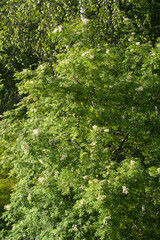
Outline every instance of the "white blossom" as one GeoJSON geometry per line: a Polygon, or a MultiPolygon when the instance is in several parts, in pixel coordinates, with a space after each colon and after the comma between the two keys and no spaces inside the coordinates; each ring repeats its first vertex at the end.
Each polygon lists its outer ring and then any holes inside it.
{"type": "Polygon", "coordinates": [[[89,23],[89,19],[85,18],[82,20],[84,25],[87,25],[89,23]]]}
{"type": "Polygon", "coordinates": [[[155,106],[155,113],[158,114],[158,108],[159,107],[155,106]]]}
{"type": "Polygon", "coordinates": [[[39,178],[38,177],[38,182],[39,182],[43,184],[45,182],[45,178],[43,177],[39,178]]]}
{"type": "Polygon", "coordinates": [[[106,54],[107,54],[111,51],[109,49],[106,49],[106,54]]]}
{"type": "Polygon", "coordinates": [[[53,33],[60,32],[62,31],[62,25],[58,26],[58,27],[54,29],[53,33]]]}
{"type": "Polygon", "coordinates": [[[62,29],[62,25],[59,25],[58,27],[58,31],[61,32],[63,28],[62,29]]]}
{"type": "Polygon", "coordinates": [[[60,160],[65,160],[67,157],[67,155],[65,154],[61,156],[60,160]]]}
{"type": "Polygon", "coordinates": [[[39,134],[39,130],[38,129],[34,129],[33,132],[34,135],[38,136],[39,134]]]}
{"type": "Polygon", "coordinates": [[[67,64],[65,65],[69,64],[69,60],[67,59],[64,60],[63,61],[62,59],[61,64],[67,64]]]}
{"type": "Polygon", "coordinates": [[[95,125],[92,126],[92,127],[95,131],[98,130],[98,127],[95,125]]]}
{"type": "Polygon", "coordinates": [[[55,28],[53,32],[54,33],[56,33],[58,30],[58,28],[55,28]]]}
{"type": "Polygon", "coordinates": [[[89,58],[92,59],[94,58],[94,55],[90,55],[89,58]]]}
{"type": "Polygon", "coordinates": [[[86,180],[88,179],[88,176],[83,176],[83,179],[86,180]]]}
{"type": "Polygon", "coordinates": [[[11,208],[11,205],[5,205],[4,207],[8,212],[11,208]]]}
{"type": "Polygon", "coordinates": [[[143,91],[144,90],[142,86],[141,85],[138,89],[137,87],[137,91],[143,91]]]}
{"type": "Polygon", "coordinates": [[[128,194],[128,188],[126,186],[122,186],[123,192],[124,194],[128,194]]]}
{"type": "Polygon", "coordinates": [[[106,133],[109,133],[109,129],[104,129],[105,134],[106,133]]]}
{"type": "Polygon", "coordinates": [[[98,183],[100,181],[98,179],[94,179],[93,182],[98,183]]]}
{"type": "Polygon", "coordinates": [[[43,162],[40,158],[39,162],[42,164],[45,164],[45,162],[43,162]]]}
{"type": "Polygon", "coordinates": [[[78,206],[81,207],[84,205],[84,200],[82,199],[79,204],[78,206]]]}
{"type": "Polygon", "coordinates": [[[125,115],[122,115],[122,119],[125,119],[125,115]]]}
{"type": "Polygon", "coordinates": [[[21,148],[25,154],[28,154],[28,151],[23,144],[22,146],[21,144],[21,148]]]}
{"type": "Polygon", "coordinates": [[[132,106],[132,113],[135,109],[136,108],[132,106]]]}
{"type": "Polygon", "coordinates": [[[41,70],[44,70],[45,68],[45,64],[44,66],[43,64],[39,66],[40,71],[41,70]]]}
{"type": "Polygon", "coordinates": [[[130,80],[132,78],[131,75],[128,75],[127,78],[127,80],[130,80]]]}
{"type": "Polygon", "coordinates": [[[94,141],[89,145],[94,146],[96,145],[96,142],[94,141]]]}
{"type": "Polygon", "coordinates": [[[145,207],[146,206],[142,205],[142,212],[145,212],[145,207]]]}
{"type": "Polygon", "coordinates": [[[133,166],[135,165],[135,161],[133,160],[130,161],[132,167],[133,166]]]}
{"type": "Polygon", "coordinates": [[[104,195],[99,195],[97,198],[98,201],[102,201],[107,197],[104,195]]]}
{"type": "Polygon", "coordinates": [[[134,169],[135,167],[135,161],[133,160],[130,161],[131,167],[131,169],[134,169]]]}
{"type": "Polygon", "coordinates": [[[28,201],[32,200],[31,199],[31,194],[29,194],[27,198],[28,201]]]}
{"type": "Polygon", "coordinates": [[[83,57],[84,56],[87,54],[89,54],[89,51],[88,51],[84,53],[83,52],[81,56],[83,57]]]}
{"type": "Polygon", "coordinates": [[[160,174],[160,168],[157,168],[158,174],[160,174]]]}
{"type": "Polygon", "coordinates": [[[130,42],[134,41],[133,40],[133,37],[131,37],[127,40],[130,42]]]}
{"type": "Polygon", "coordinates": [[[136,42],[136,45],[139,46],[140,44],[140,42],[136,42]]]}
{"type": "Polygon", "coordinates": [[[54,175],[54,178],[57,178],[59,174],[59,172],[57,170],[54,175]]]}
{"type": "Polygon", "coordinates": [[[79,43],[74,44],[74,46],[82,46],[82,42],[77,42],[79,43]]]}
{"type": "Polygon", "coordinates": [[[125,18],[123,19],[124,23],[128,23],[129,22],[129,18],[125,18]]]}
{"type": "Polygon", "coordinates": [[[76,233],[78,230],[78,228],[76,224],[72,226],[73,229],[76,233]]]}
{"type": "Polygon", "coordinates": [[[114,87],[111,85],[109,85],[109,88],[112,89],[114,87]]]}

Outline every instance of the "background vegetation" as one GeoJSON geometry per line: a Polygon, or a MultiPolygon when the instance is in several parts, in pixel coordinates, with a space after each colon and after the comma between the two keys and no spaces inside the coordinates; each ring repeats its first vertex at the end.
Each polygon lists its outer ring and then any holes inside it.
{"type": "Polygon", "coordinates": [[[151,0],[117,0],[113,1],[97,0],[82,1],[36,0],[9,0],[0,2],[1,11],[0,34],[0,109],[1,116],[0,127],[0,185],[1,239],[20,240],[25,239],[32,240],[75,239],[73,240],[120,239],[159,239],[160,232],[159,228],[160,190],[159,184],[160,170],[159,110],[160,74],[159,67],[160,63],[159,14],[160,6],[159,1],[151,0]]]}

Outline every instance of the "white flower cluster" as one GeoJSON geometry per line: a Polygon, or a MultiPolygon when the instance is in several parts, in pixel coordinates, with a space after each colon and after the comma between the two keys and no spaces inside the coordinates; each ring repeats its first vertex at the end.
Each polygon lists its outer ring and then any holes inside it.
{"type": "Polygon", "coordinates": [[[92,59],[94,58],[94,55],[90,55],[89,58],[92,59]]]}
{"type": "Polygon", "coordinates": [[[109,54],[110,50],[108,49],[106,49],[106,54],[109,54]]]}
{"type": "Polygon", "coordinates": [[[64,60],[63,61],[62,59],[61,64],[65,64],[65,65],[69,64],[69,60],[67,59],[64,60]]]}
{"type": "Polygon", "coordinates": [[[92,127],[96,132],[98,129],[99,128],[95,125],[93,125],[92,127]]]}
{"type": "Polygon", "coordinates": [[[34,135],[39,136],[39,130],[38,129],[34,129],[33,132],[34,135]]]}
{"type": "Polygon", "coordinates": [[[107,197],[104,195],[99,195],[97,198],[98,201],[102,201],[107,197]]]}
{"type": "Polygon", "coordinates": [[[77,42],[79,43],[74,44],[74,46],[82,46],[82,42],[77,42]]]}
{"type": "Polygon", "coordinates": [[[81,57],[82,55],[82,57],[90,53],[89,52],[89,51],[82,53],[81,57]]]}
{"type": "Polygon", "coordinates": [[[145,207],[146,206],[142,205],[142,212],[145,212],[145,207]]]}
{"type": "Polygon", "coordinates": [[[96,142],[94,141],[90,144],[92,147],[96,146],[96,142]]]}
{"type": "Polygon", "coordinates": [[[123,21],[126,25],[129,21],[129,18],[124,18],[123,21]]]}
{"type": "Polygon", "coordinates": [[[82,190],[84,189],[84,186],[82,185],[78,188],[82,190]]]}
{"type": "Polygon", "coordinates": [[[11,205],[5,205],[4,207],[8,212],[11,208],[11,205]]]}
{"type": "Polygon", "coordinates": [[[109,133],[109,129],[104,129],[105,134],[106,133],[109,133]]]}
{"type": "Polygon", "coordinates": [[[134,41],[133,40],[133,37],[132,36],[127,40],[130,42],[134,41]]]}
{"type": "Polygon", "coordinates": [[[29,194],[27,198],[28,201],[30,201],[32,197],[31,198],[31,194],[29,194]]]}
{"type": "Polygon", "coordinates": [[[23,145],[21,145],[21,148],[26,155],[28,154],[28,152],[27,148],[23,145]]]}
{"type": "Polygon", "coordinates": [[[79,204],[78,206],[80,207],[80,208],[84,206],[84,200],[82,199],[79,204]]]}
{"type": "Polygon", "coordinates": [[[158,173],[160,176],[160,168],[157,168],[158,173]]]}
{"type": "Polygon", "coordinates": [[[158,114],[158,108],[159,107],[155,106],[155,113],[158,114]]]}
{"type": "Polygon", "coordinates": [[[87,25],[89,23],[89,19],[85,18],[82,20],[84,25],[87,25]]]}
{"type": "Polygon", "coordinates": [[[131,110],[132,108],[132,113],[135,109],[136,108],[132,106],[131,110]]]}
{"type": "Polygon", "coordinates": [[[42,185],[45,181],[45,178],[43,177],[39,178],[38,179],[38,183],[39,181],[42,185]]]}
{"type": "Polygon", "coordinates": [[[88,179],[88,176],[83,176],[83,179],[86,180],[88,179]]]}
{"type": "Polygon", "coordinates": [[[44,70],[46,66],[42,64],[39,66],[39,67],[40,70],[44,70]]]}
{"type": "Polygon", "coordinates": [[[93,59],[94,58],[94,54],[91,54],[90,56],[89,54],[91,53],[88,51],[85,52],[80,55],[83,57],[86,55],[89,55],[88,58],[89,57],[89,59],[93,59]]]}
{"type": "Polygon", "coordinates": [[[130,161],[131,164],[131,168],[134,168],[135,166],[135,161],[133,160],[130,161]]]}
{"type": "Polygon", "coordinates": [[[128,194],[128,188],[126,186],[122,186],[122,191],[124,194],[128,194]]]}
{"type": "Polygon", "coordinates": [[[130,75],[129,75],[127,76],[127,80],[129,80],[133,77],[130,75]]]}
{"type": "Polygon", "coordinates": [[[76,233],[78,230],[78,228],[76,224],[72,226],[73,229],[76,233]]]}
{"type": "Polygon", "coordinates": [[[61,32],[63,28],[62,29],[62,25],[59,25],[58,27],[54,29],[53,33],[60,32],[61,32]]]}
{"type": "Polygon", "coordinates": [[[61,156],[60,160],[65,160],[67,157],[67,155],[65,154],[61,156]]]}
{"type": "Polygon", "coordinates": [[[142,86],[141,85],[138,89],[137,87],[137,91],[141,92],[142,91],[144,90],[142,86]]]}
{"type": "Polygon", "coordinates": [[[43,165],[46,163],[44,162],[43,162],[40,158],[39,162],[43,165]]]}

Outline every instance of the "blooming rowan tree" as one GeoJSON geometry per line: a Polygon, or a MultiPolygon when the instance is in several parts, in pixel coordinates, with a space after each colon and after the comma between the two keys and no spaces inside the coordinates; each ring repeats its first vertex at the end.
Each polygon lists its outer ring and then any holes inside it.
{"type": "MultiPolygon", "coordinates": [[[[135,30],[135,23],[126,15],[122,16],[118,5],[111,6],[111,1],[98,1],[98,5],[93,1],[79,1],[81,5],[74,5],[75,11],[70,7],[71,2],[55,1],[53,12],[48,17],[49,6],[53,6],[51,1],[22,1],[21,6],[17,0],[17,5],[10,4],[13,8],[9,16],[16,24],[22,14],[29,15],[29,19],[24,18],[17,26],[17,31],[14,32],[15,43],[7,29],[5,33],[9,34],[8,42],[17,49],[23,48],[21,58],[31,49],[32,56],[36,54],[36,66],[20,68],[14,75],[20,100],[13,109],[4,113],[0,126],[1,135],[0,140],[0,162],[2,167],[10,166],[9,178],[15,182],[10,201],[6,203],[3,219],[7,224],[0,233],[2,239],[18,240],[27,239],[33,240],[84,239],[88,240],[93,239],[159,239],[159,179],[160,175],[159,154],[159,110],[160,106],[159,95],[159,64],[160,46],[159,39],[153,48],[148,36],[142,37],[135,30]],[[27,42],[30,29],[33,41],[27,42]],[[85,8],[83,19],[80,14],[81,7],[85,8]],[[24,35],[20,35],[19,26],[24,31],[24,35]],[[35,12],[27,10],[26,6],[31,9],[35,7],[35,12]],[[13,11],[16,6],[18,13],[13,11]],[[40,9],[44,10],[40,16],[40,9]],[[64,19],[63,12],[67,12],[64,19]],[[48,25],[48,18],[52,25],[48,25]]],[[[141,22],[139,29],[143,29],[141,22]]],[[[140,4],[136,2],[138,9],[140,4]]]]}
{"type": "Polygon", "coordinates": [[[4,134],[1,140],[5,158],[2,163],[6,165],[10,161],[13,165],[10,175],[18,180],[11,197],[11,202],[6,207],[4,218],[8,225],[9,230],[1,232],[3,239],[86,239],[156,239],[159,234],[158,222],[159,194],[158,182],[159,178],[159,145],[157,125],[159,121],[159,100],[158,96],[159,86],[159,76],[157,72],[159,60],[159,43],[153,50],[149,43],[138,43],[137,36],[132,36],[132,41],[127,41],[131,36],[126,37],[118,44],[107,44],[103,41],[99,43],[93,42],[88,34],[89,26],[84,29],[84,25],[80,23],[76,25],[76,30],[69,24],[64,25],[62,33],[56,32],[61,47],[67,45],[66,51],[57,55],[57,61],[54,65],[55,73],[54,77],[48,63],[41,65],[35,70],[28,69],[15,74],[22,99],[15,109],[6,113],[1,124],[1,130],[4,134]],[[71,37],[76,43],[70,45],[71,37]]]}

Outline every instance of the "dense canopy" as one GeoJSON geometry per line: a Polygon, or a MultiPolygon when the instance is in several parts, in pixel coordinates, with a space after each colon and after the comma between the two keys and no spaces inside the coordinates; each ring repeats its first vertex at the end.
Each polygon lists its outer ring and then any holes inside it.
{"type": "Polygon", "coordinates": [[[0,237],[4,240],[100,240],[151,239],[158,240],[160,235],[160,187],[159,183],[160,175],[160,117],[159,113],[160,105],[159,93],[160,89],[160,41],[159,34],[160,22],[158,14],[160,9],[160,1],[152,0],[116,0],[112,1],[102,0],[61,1],[57,0],[2,0],[0,4],[1,11],[0,34],[0,145],[0,214],[2,215],[0,223],[0,237]]]}

